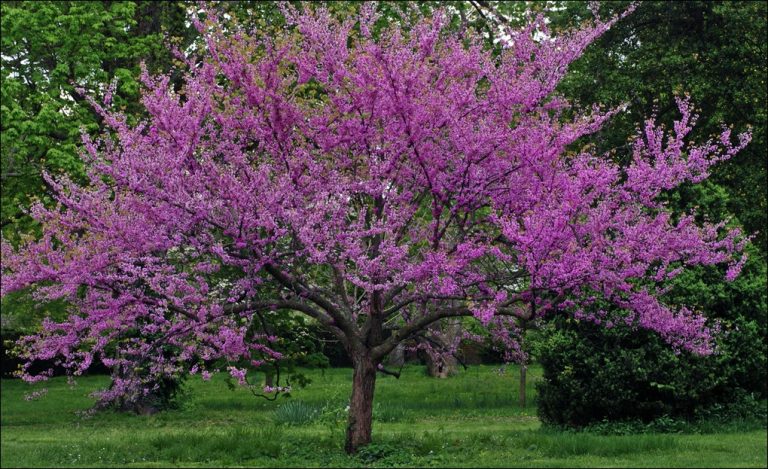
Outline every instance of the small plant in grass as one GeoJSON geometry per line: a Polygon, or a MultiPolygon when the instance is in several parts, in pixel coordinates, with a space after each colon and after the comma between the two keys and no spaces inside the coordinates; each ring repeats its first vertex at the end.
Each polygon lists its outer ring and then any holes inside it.
{"type": "Polygon", "coordinates": [[[379,422],[386,422],[391,423],[412,420],[404,408],[400,406],[392,406],[375,404],[373,411],[373,420],[379,422]]]}
{"type": "Polygon", "coordinates": [[[362,463],[367,465],[375,463],[378,465],[391,466],[406,465],[413,465],[412,456],[406,449],[401,446],[385,443],[374,443],[365,446],[360,449],[357,454],[357,459],[362,463]]]}
{"type": "Polygon", "coordinates": [[[339,401],[335,394],[333,398],[328,400],[320,410],[320,420],[325,424],[329,431],[332,438],[343,438],[345,431],[345,425],[347,421],[349,406],[348,401],[339,401]]]}
{"type": "Polygon", "coordinates": [[[301,401],[294,401],[292,400],[278,407],[274,412],[273,419],[277,424],[292,425],[304,425],[314,422],[320,415],[320,410],[314,406],[305,403],[301,401]]]}

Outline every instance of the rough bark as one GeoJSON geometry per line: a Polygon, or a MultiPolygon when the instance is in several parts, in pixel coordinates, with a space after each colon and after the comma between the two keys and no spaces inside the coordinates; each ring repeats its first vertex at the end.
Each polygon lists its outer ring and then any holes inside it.
{"type": "Polygon", "coordinates": [[[458,360],[450,353],[446,352],[457,339],[461,331],[461,322],[454,319],[450,319],[435,324],[430,328],[432,332],[431,342],[434,347],[443,352],[438,355],[426,353],[426,362],[428,374],[432,377],[440,378],[444,379],[454,375],[458,372],[458,360]]]}
{"type": "MultiPolygon", "coordinates": [[[[519,394],[519,403],[521,408],[525,408],[526,404],[526,385],[527,363],[527,359],[524,355],[520,363],[520,371],[519,394]]],[[[521,339],[520,345],[522,342],[526,336],[526,332],[528,328],[528,320],[521,318],[519,321],[519,326],[521,331],[520,335],[521,339]]],[[[531,310],[535,312],[535,304],[532,304],[531,310]]]]}
{"type": "Polygon", "coordinates": [[[345,446],[345,451],[350,454],[355,453],[361,447],[371,443],[373,402],[376,374],[376,366],[369,355],[353,356],[353,384],[348,416],[348,423],[345,446]]]}
{"type": "Polygon", "coordinates": [[[430,354],[426,354],[426,363],[429,376],[444,379],[456,374],[458,370],[458,361],[451,355],[444,354],[434,357],[430,354]]]}
{"type": "Polygon", "coordinates": [[[400,367],[404,365],[405,361],[405,348],[402,343],[397,345],[393,351],[387,356],[386,360],[386,364],[390,366],[396,367],[400,367]]]}

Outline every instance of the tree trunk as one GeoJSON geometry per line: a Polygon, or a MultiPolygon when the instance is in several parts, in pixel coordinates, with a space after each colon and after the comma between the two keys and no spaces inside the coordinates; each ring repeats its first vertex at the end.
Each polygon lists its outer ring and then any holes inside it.
{"type": "Polygon", "coordinates": [[[404,345],[400,342],[389,354],[386,359],[387,365],[394,367],[402,367],[405,362],[405,349],[404,345]]]}
{"type": "MultiPolygon", "coordinates": [[[[527,362],[527,355],[523,354],[520,363],[520,371],[519,394],[519,401],[520,407],[524,409],[526,405],[526,384],[527,362]]],[[[521,318],[519,322],[520,332],[520,345],[523,346],[523,341],[526,336],[526,332],[528,327],[528,321],[521,318]]],[[[535,314],[535,302],[532,305],[532,314],[535,314]]]]}
{"type": "Polygon", "coordinates": [[[458,360],[449,352],[456,343],[461,332],[461,321],[453,320],[445,320],[435,324],[430,329],[432,333],[432,345],[438,348],[438,352],[443,352],[436,355],[431,353],[426,353],[426,363],[429,376],[443,379],[458,373],[458,360]]]}
{"type": "Polygon", "coordinates": [[[360,447],[371,443],[373,401],[376,376],[376,367],[370,356],[353,356],[353,385],[348,417],[348,423],[345,446],[345,451],[349,454],[355,453],[360,447]]]}
{"type": "Polygon", "coordinates": [[[429,376],[436,378],[445,379],[458,373],[458,361],[451,355],[445,354],[435,357],[429,354],[426,354],[427,370],[429,376]]]}

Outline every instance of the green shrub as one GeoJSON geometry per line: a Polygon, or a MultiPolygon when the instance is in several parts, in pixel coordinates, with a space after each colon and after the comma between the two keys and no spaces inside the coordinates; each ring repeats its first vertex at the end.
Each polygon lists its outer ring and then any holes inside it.
{"type": "Polygon", "coordinates": [[[545,330],[537,354],[543,369],[543,379],[538,385],[538,412],[541,419],[547,424],[580,428],[604,422],[638,422],[642,424],[657,422],[658,431],[678,431],[678,420],[691,421],[706,419],[759,418],[765,397],[765,376],[766,362],[765,347],[755,323],[743,320],[724,322],[725,329],[720,338],[718,353],[703,357],[684,352],[676,353],[653,332],[622,327],[607,329],[586,322],[560,321],[545,330]],[[664,429],[665,418],[669,428],[664,429]]]}

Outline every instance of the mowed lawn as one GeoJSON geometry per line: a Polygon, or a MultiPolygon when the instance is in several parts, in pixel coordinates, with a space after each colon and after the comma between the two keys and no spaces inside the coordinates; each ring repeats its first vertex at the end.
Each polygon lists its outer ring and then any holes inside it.
{"type": "Polygon", "coordinates": [[[350,369],[313,370],[305,372],[313,381],[304,389],[295,390],[291,398],[270,402],[253,396],[245,389],[230,390],[223,375],[204,383],[198,376],[187,381],[188,396],[179,409],[150,416],[127,415],[108,412],[84,419],[75,412],[87,409],[93,402],[87,393],[109,382],[106,376],[83,377],[71,388],[62,377],[35,388],[15,380],[2,380],[1,450],[0,463],[3,467],[56,466],[95,467],[224,466],[366,466],[593,467],[597,466],[668,467],[767,467],[766,430],[758,427],[702,434],[645,434],[629,436],[607,436],[542,429],[535,413],[534,382],[541,377],[538,367],[529,371],[529,405],[522,410],[517,403],[517,370],[509,367],[505,374],[490,366],[473,367],[452,378],[443,381],[427,377],[422,366],[406,367],[400,379],[381,375],[377,381],[373,445],[352,458],[343,453],[344,420],[351,379],[350,369]],[[290,425],[276,416],[275,409],[289,401],[301,401],[314,418],[308,423],[290,425]],[[25,393],[46,386],[49,394],[35,401],[24,400],[25,393]]]}

